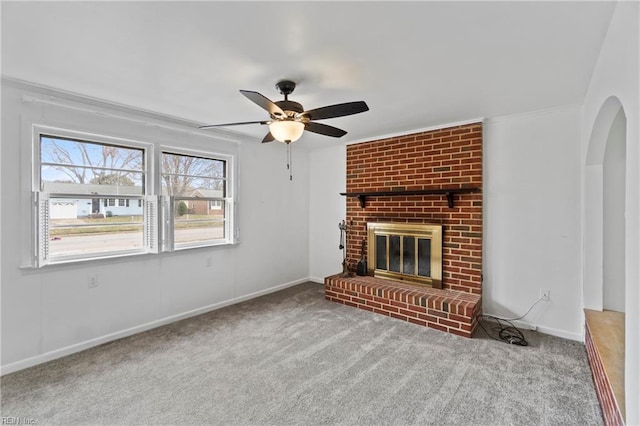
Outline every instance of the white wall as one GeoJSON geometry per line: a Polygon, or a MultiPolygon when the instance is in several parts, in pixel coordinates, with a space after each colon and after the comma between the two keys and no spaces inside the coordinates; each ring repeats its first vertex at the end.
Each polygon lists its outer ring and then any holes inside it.
{"type": "Polygon", "coordinates": [[[2,336],[1,361],[3,374],[155,326],[307,280],[309,268],[309,200],[308,151],[294,150],[295,179],[290,182],[285,166],[286,152],[283,144],[261,144],[257,141],[238,144],[213,138],[170,121],[94,102],[71,97],[80,107],[112,112],[121,118],[23,101],[21,96],[43,97],[38,90],[31,92],[18,85],[2,84],[2,117],[1,174],[2,178],[1,303],[2,336]],[[32,121],[74,129],[182,147],[238,155],[238,225],[241,239],[239,245],[188,250],[180,252],[50,266],[40,269],[20,268],[30,251],[30,195],[29,126],[32,121]],[[98,274],[98,288],[88,288],[88,276],[98,274]],[[175,127],[184,131],[173,131],[161,126],[175,127]],[[148,125],[133,121],[139,119],[154,124],[148,125]]]}
{"type": "Polygon", "coordinates": [[[484,255],[483,310],[487,314],[510,318],[524,314],[531,305],[540,298],[540,288],[551,289],[551,302],[540,302],[523,321],[546,333],[576,340],[582,340],[581,260],[580,211],[580,163],[579,159],[580,123],[580,106],[564,108],[485,120],[484,129],[484,186],[484,255]]]}
{"type": "Polygon", "coordinates": [[[241,176],[240,189],[241,199],[239,208],[241,229],[236,281],[237,290],[242,294],[248,294],[265,288],[308,277],[309,267],[309,193],[309,154],[301,145],[293,145],[292,154],[293,180],[289,181],[289,175],[286,165],[286,145],[278,142],[263,144],[257,143],[243,143],[240,147],[240,160],[241,176]]]}
{"type": "Polygon", "coordinates": [[[310,245],[309,253],[310,257],[310,277],[315,281],[322,282],[324,277],[341,272],[342,268],[342,251],[338,249],[340,232],[337,224],[346,218],[346,200],[344,196],[338,195],[346,190],[346,146],[336,146],[313,151],[310,160],[310,214],[309,219],[310,235],[309,239],[310,245]]]}
{"type": "MultiPolygon", "coordinates": [[[[605,102],[613,96],[619,100],[627,118],[625,221],[625,379],[626,419],[627,424],[640,424],[640,342],[640,170],[640,137],[639,124],[640,110],[639,89],[640,62],[639,24],[640,4],[636,2],[619,2],[614,13],[586,94],[582,112],[581,157],[583,168],[583,190],[590,185],[592,177],[588,174],[587,159],[595,123],[605,102]]],[[[598,285],[585,277],[585,296],[589,296],[589,301],[594,299],[593,294],[603,290],[593,287],[598,285]]],[[[585,241],[585,252],[591,251],[590,242],[585,241]]],[[[583,269],[588,270],[586,263],[583,269]]],[[[584,209],[589,208],[586,203],[584,209]]]]}

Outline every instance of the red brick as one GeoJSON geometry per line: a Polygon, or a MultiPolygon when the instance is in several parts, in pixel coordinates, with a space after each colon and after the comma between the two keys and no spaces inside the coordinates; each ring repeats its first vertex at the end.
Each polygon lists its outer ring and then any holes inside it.
{"type": "Polygon", "coordinates": [[[429,322],[427,325],[430,328],[436,329],[444,332],[448,332],[448,330],[447,328],[434,323],[429,322]]]}
{"type": "Polygon", "coordinates": [[[407,317],[417,317],[418,315],[418,313],[417,312],[405,309],[401,309],[400,308],[399,313],[407,317]]]}
{"type": "Polygon", "coordinates": [[[430,315],[418,314],[418,318],[422,319],[429,322],[437,323],[438,317],[432,316],[430,315]]]}
{"type": "Polygon", "coordinates": [[[449,327],[452,328],[460,328],[460,323],[448,320],[443,318],[439,318],[438,323],[449,327]]]}
{"type": "Polygon", "coordinates": [[[427,308],[425,307],[414,305],[409,305],[408,308],[409,310],[421,313],[425,313],[427,312],[427,308]]]}
{"type": "Polygon", "coordinates": [[[391,299],[390,304],[397,307],[404,308],[406,309],[408,305],[406,304],[408,303],[398,301],[396,300],[392,300],[391,299]]]}
{"type": "Polygon", "coordinates": [[[454,334],[464,337],[470,338],[473,335],[469,332],[455,329],[449,329],[448,332],[454,334]]]}
{"type": "Polygon", "coordinates": [[[428,312],[429,315],[435,316],[443,318],[447,318],[448,316],[448,314],[437,310],[431,309],[429,309],[428,312]]]}
{"type": "Polygon", "coordinates": [[[405,321],[407,321],[407,317],[396,313],[390,312],[389,314],[391,317],[405,321]]]}
{"type": "Polygon", "coordinates": [[[426,321],[414,318],[408,318],[408,321],[415,324],[423,326],[427,326],[427,322],[426,321]]]}

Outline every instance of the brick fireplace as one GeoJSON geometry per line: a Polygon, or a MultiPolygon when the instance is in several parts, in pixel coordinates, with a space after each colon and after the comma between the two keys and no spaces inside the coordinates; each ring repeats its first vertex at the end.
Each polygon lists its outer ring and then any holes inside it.
{"type": "Polygon", "coordinates": [[[351,145],[347,147],[347,180],[346,184],[348,237],[347,244],[347,260],[354,270],[362,252],[362,241],[367,239],[367,223],[418,223],[442,226],[442,267],[441,288],[372,277],[344,277],[337,275],[325,279],[326,299],[448,332],[471,337],[477,324],[476,318],[481,310],[482,268],[482,123],[474,123],[351,145]]]}

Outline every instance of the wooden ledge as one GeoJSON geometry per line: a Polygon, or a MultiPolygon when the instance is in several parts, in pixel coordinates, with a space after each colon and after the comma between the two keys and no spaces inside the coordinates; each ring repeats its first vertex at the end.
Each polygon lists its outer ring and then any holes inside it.
{"type": "Polygon", "coordinates": [[[449,209],[454,207],[454,198],[455,194],[480,192],[480,187],[464,187],[462,188],[442,188],[418,190],[403,190],[381,191],[374,191],[352,192],[340,193],[340,195],[348,197],[357,197],[362,208],[366,207],[366,198],[369,197],[404,196],[429,195],[446,195],[449,209]]]}
{"type": "Polygon", "coordinates": [[[609,382],[622,417],[624,420],[625,412],[624,374],[625,332],[625,317],[624,313],[613,311],[600,311],[585,309],[585,319],[587,330],[599,355],[605,375],[609,382]]]}

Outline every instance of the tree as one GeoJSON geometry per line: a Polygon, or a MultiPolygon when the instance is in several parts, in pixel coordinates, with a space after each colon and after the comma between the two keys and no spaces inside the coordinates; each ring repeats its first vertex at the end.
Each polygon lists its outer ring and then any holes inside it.
{"type": "Polygon", "coordinates": [[[182,216],[186,214],[188,212],[188,208],[185,202],[184,201],[180,201],[177,207],[177,212],[178,216],[182,216]]]}
{"type": "Polygon", "coordinates": [[[95,183],[108,183],[103,179],[112,180],[110,184],[133,185],[142,177],[143,155],[143,150],[96,143],[49,137],[43,137],[41,143],[41,157],[43,163],[67,176],[72,182],[80,184],[95,183]]]}
{"type": "Polygon", "coordinates": [[[125,175],[121,175],[113,173],[107,174],[102,173],[92,178],[89,182],[91,184],[109,185],[126,186],[133,186],[135,185],[132,179],[125,175]]]}
{"type": "Polygon", "coordinates": [[[205,189],[220,190],[224,189],[224,171],[225,165],[224,161],[183,155],[171,154],[164,154],[162,160],[162,167],[164,188],[169,195],[186,195],[187,192],[194,189],[205,189]]]}
{"type": "MultiPolygon", "coordinates": [[[[41,141],[41,154],[44,178],[45,169],[53,169],[60,172],[44,180],[61,180],[81,184],[97,184],[127,186],[142,185],[144,161],[144,151],[140,149],[50,137],[43,137],[41,141]]],[[[223,190],[225,186],[225,161],[186,155],[163,153],[161,164],[164,194],[173,195],[188,195],[189,191],[196,189],[223,190]]]]}

